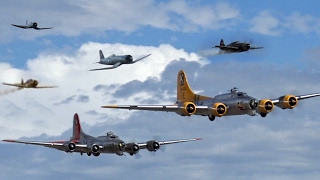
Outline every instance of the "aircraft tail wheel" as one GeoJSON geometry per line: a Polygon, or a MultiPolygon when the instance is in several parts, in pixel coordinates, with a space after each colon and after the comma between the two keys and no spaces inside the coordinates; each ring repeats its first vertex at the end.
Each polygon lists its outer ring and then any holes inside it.
{"type": "Polygon", "coordinates": [[[208,117],[210,121],[214,121],[215,120],[215,116],[213,115],[208,115],[208,117]]]}

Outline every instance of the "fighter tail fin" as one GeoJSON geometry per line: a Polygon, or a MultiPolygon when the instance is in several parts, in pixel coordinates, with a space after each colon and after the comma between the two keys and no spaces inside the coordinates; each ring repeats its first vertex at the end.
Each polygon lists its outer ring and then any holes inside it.
{"type": "Polygon", "coordinates": [[[100,60],[105,58],[102,51],[100,50],[99,49],[100,59],[100,60]]]}
{"type": "Polygon", "coordinates": [[[189,101],[194,101],[203,100],[209,98],[209,97],[196,94],[193,92],[188,83],[186,74],[185,73],[183,70],[181,70],[178,72],[177,81],[177,100],[180,101],[184,101],[182,102],[189,101]]]}
{"type": "Polygon", "coordinates": [[[21,80],[21,85],[25,84],[24,83],[23,77],[21,80]]]}
{"type": "Polygon", "coordinates": [[[220,46],[225,46],[224,40],[222,38],[220,41],[220,46]]]}

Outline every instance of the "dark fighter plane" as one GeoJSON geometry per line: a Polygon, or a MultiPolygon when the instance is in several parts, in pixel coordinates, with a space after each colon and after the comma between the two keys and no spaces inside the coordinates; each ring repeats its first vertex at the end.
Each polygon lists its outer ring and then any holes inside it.
{"type": "Polygon", "coordinates": [[[20,25],[10,24],[13,26],[25,29],[28,29],[32,28],[36,30],[40,30],[51,29],[54,27],[44,28],[38,28],[37,25],[39,25],[35,22],[30,22],[29,24],[27,19],[26,24],[27,25],[20,25]]]}
{"type": "Polygon", "coordinates": [[[264,117],[273,110],[274,106],[276,106],[282,109],[292,109],[298,105],[298,101],[301,100],[315,97],[320,95],[320,93],[316,93],[296,96],[291,94],[284,95],[274,99],[260,99],[260,100],[250,96],[245,92],[241,92],[236,88],[231,89],[230,93],[221,94],[213,97],[205,96],[194,93],[189,86],[186,74],[183,70],[179,70],[177,78],[177,100],[175,104],[169,105],[114,105],[102,106],[102,108],[113,108],[135,110],[146,110],[155,111],[174,112],[182,116],[200,115],[204,116],[208,116],[211,121],[218,117],[234,115],[243,115],[245,114],[253,116],[259,114],[264,117]]]}
{"type": "Polygon", "coordinates": [[[134,60],[133,61],[133,57],[130,55],[116,55],[114,54],[105,58],[101,50],[99,51],[100,57],[100,61],[98,62],[97,63],[105,65],[112,65],[112,67],[101,68],[97,69],[91,69],[90,71],[102,70],[113,69],[118,67],[123,64],[132,64],[137,62],[151,55],[152,54],[149,54],[138,59],[134,60]]]}
{"type": "Polygon", "coordinates": [[[98,156],[102,153],[116,154],[120,156],[124,155],[124,152],[128,153],[131,155],[137,154],[140,149],[146,149],[149,151],[156,151],[163,145],[185,142],[192,141],[201,140],[201,138],[187,139],[180,140],[160,141],[152,140],[142,143],[126,143],[111,131],[106,134],[107,135],[95,137],[86,134],[82,131],[79,118],[75,113],[73,123],[73,135],[70,140],[60,141],[42,142],[34,141],[10,140],[2,140],[7,142],[37,145],[72,153],[73,152],[77,152],[81,154],[85,153],[89,156],[93,155],[98,156]]]}
{"type": "Polygon", "coordinates": [[[249,44],[251,43],[243,42],[236,41],[231,43],[227,45],[226,46],[223,40],[224,39],[221,39],[220,44],[218,47],[216,44],[215,48],[220,48],[220,50],[225,51],[228,53],[242,52],[255,49],[261,49],[264,47],[253,47],[249,44]]]}

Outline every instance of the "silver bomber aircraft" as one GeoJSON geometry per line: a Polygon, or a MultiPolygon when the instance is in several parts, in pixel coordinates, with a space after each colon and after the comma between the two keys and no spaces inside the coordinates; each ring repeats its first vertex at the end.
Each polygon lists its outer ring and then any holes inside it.
{"type": "Polygon", "coordinates": [[[34,141],[10,140],[2,140],[6,142],[18,143],[42,146],[59,150],[64,151],[68,153],[76,152],[81,154],[85,153],[89,156],[98,156],[102,153],[116,154],[120,156],[124,155],[124,152],[128,153],[131,155],[137,154],[140,149],[146,149],[154,152],[159,150],[160,146],[170,144],[193,141],[200,140],[202,138],[186,139],[182,140],[160,141],[152,140],[142,143],[126,143],[111,131],[103,136],[94,137],[86,134],[82,131],[80,123],[79,116],[75,113],[73,123],[73,135],[70,140],[60,141],[42,142],[34,141]]]}
{"type": "Polygon", "coordinates": [[[205,96],[194,93],[189,86],[185,72],[182,70],[180,70],[177,77],[177,100],[175,104],[171,105],[114,105],[102,106],[102,108],[114,108],[134,110],[142,110],[159,111],[174,112],[182,116],[200,115],[204,116],[208,116],[211,121],[215,120],[215,117],[218,117],[234,115],[241,115],[245,114],[253,116],[259,114],[264,117],[273,110],[274,106],[284,109],[292,109],[297,106],[299,100],[320,96],[320,93],[316,93],[304,95],[295,96],[295,95],[288,94],[275,99],[263,99],[259,100],[253,97],[249,96],[244,92],[239,92],[237,88],[231,89],[230,93],[222,94],[212,97],[205,96]]]}
{"type": "Polygon", "coordinates": [[[221,48],[219,49],[230,53],[241,52],[242,52],[255,49],[261,49],[264,47],[253,47],[249,44],[251,43],[243,42],[236,41],[231,43],[227,45],[226,46],[223,40],[224,39],[221,39],[220,44],[218,47],[216,44],[215,48],[221,48]]]}
{"type": "Polygon", "coordinates": [[[26,24],[27,25],[20,25],[10,24],[13,26],[25,29],[28,29],[32,28],[36,30],[40,30],[51,29],[54,27],[44,28],[38,28],[37,25],[39,25],[35,22],[30,22],[29,24],[27,19],[26,24]]]}
{"type": "Polygon", "coordinates": [[[25,82],[24,83],[23,79],[21,79],[21,83],[13,83],[15,84],[7,83],[1,83],[4,85],[17,87],[21,89],[24,88],[55,88],[58,86],[38,86],[38,81],[33,79],[29,79],[25,82]]]}
{"type": "Polygon", "coordinates": [[[91,71],[102,70],[113,69],[118,67],[123,64],[133,64],[151,55],[152,54],[149,54],[138,59],[134,60],[133,61],[133,57],[130,55],[116,55],[114,54],[105,58],[101,50],[99,51],[100,57],[100,61],[98,62],[97,63],[105,65],[112,65],[112,67],[103,68],[95,69],[88,70],[91,71]]]}

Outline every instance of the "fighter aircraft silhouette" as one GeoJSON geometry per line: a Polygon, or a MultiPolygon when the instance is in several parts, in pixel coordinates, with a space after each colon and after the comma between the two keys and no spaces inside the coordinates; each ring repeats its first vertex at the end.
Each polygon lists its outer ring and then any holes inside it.
{"type": "Polygon", "coordinates": [[[118,67],[123,64],[132,64],[137,62],[151,55],[152,54],[149,54],[138,59],[134,60],[133,61],[133,57],[130,55],[116,55],[114,54],[110,56],[105,58],[101,50],[99,51],[100,57],[100,61],[98,62],[97,63],[105,65],[114,65],[111,67],[95,69],[88,70],[91,71],[102,70],[113,69],[118,67]]]}
{"type": "Polygon", "coordinates": [[[240,115],[247,114],[253,116],[259,114],[264,117],[274,109],[274,105],[280,108],[285,109],[292,109],[297,106],[299,100],[320,96],[320,93],[316,93],[304,95],[295,96],[295,95],[288,94],[275,99],[263,99],[259,100],[253,97],[249,96],[244,92],[239,92],[237,88],[231,89],[230,93],[222,94],[212,97],[205,96],[196,94],[192,91],[188,84],[187,77],[184,71],[180,70],[177,77],[177,100],[175,104],[171,105],[114,105],[102,106],[102,108],[114,108],[134,110],[142,110],[159,111],[174,112],[182,116],[200,115],[204,116],[208,116],[211,121],[212,121],[217,117],[235,115],[240,115]]]}
{"type": "Polygon", "coordinates": [[[27,19],[26,21],[26,25],[20,25],[10,24],[13,26],[25,29],[34,28],[32,29],[40,30],[51,29],[54,27],[44,28],[38,28],[37,25],[39,25],[35,22],[30,22],[29,24],[27,19]]]}
{"type": "Polygon", "coordinates": [[[34,141],[10,140],[2,140],[6,142],[27,144],[36,145],[57,149],[63,151],[70,153],[77,152],[81,154],[85,153],[89,156],[93,155],[98,156],[102,153],[116,154],[120,156],[124,155],[124,152],[128,153],[131,155],[137,154],[140,149],[146,149],[149,151],[155,151],[159,150],[160,146],[170,144],[192,141],[201,140],[201,138],[187,139],[180,140],[162,141],[151,140],[143,143],[127,143],[127,144],[111,131],[106,134],[108,135],[95,137],[86,134],[82,131],[80,123],[79,116],[75,113],[73,123],[73,135],[70,140],[60,141],[42,142],[34,141]]]}
{"type": "Polygon", "coordinates": [[[29,79],[25,82],[24,83],[23,79],[21,79],[21,83],[9,84],[11,83],[1,83],[4,85],[12,86],[17,87],[22,89],[23,88],[55,88],[58,86],[38,86],[38,81],[33,79],[29,79]]]}
{"type": "Polygon", "coordinates": [[[264,47],[253,47],[249,44],[251,43],[243,42],[236,41],[231,43],[227,45],[226,46],[223,40],[224,39],[221,39],[220,44],[219,46],[216,45],[215,47],[220,49],[221,50],[232,53],[237,52],[242,52],[255,49],[261,49],[264,47]]]}

